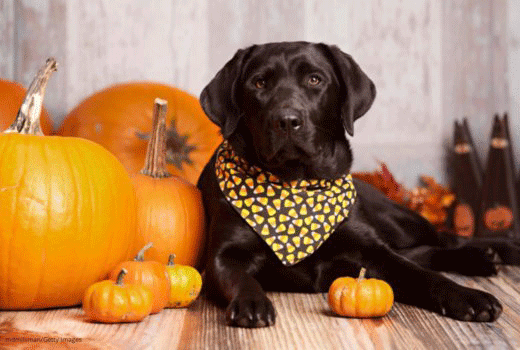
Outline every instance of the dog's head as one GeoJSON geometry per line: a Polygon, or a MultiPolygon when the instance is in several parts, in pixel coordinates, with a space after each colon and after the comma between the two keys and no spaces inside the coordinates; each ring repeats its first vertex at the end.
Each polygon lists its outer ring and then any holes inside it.
{"type": "Polygon", "coordinates": [[[352,158],[345,131],[352,136],[354,132],[353,123],[369,109],[375,97],[375,86],[350,56],[333,46],[303,42],[259,44],[238,51],[201,93],[200,102],[208,117],[220,127],[224,138],[228,139],[238,153],[249,161],[285,179],[306,178],[335,178],[349,171],[352,158]]]}

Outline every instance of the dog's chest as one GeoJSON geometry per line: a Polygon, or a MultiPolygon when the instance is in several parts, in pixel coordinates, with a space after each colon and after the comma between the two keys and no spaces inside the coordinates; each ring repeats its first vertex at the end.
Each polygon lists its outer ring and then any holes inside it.
{"type": "Polygon", "coordinates": [[[287,266],[294,265],[313,253],[330,237],[337,225],[347,217],[356,199],[356,194],[351,175],[347,174],[335,180],[318,179],[283,182],[274,175],[256,166],[250,166],[247,162],[236,155],[228,143],[224,142],[218,150],[215,166],[216,174],[220,189],[228,201],[236,211],[273,251],[281,262],[287,266]]]}

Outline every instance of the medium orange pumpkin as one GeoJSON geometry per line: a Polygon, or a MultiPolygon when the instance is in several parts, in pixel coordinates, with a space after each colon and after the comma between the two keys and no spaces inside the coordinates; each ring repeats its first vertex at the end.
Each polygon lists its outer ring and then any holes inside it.
{"type": "Polygon", "coordinates": [[[84,139],[42,135],[39,126],[39,117],[46,84],[52,72],[56,70],[56,61],[50,58],[40,71],[28,90],[28,94],[15,121],[8,130],[0,135],[0,309],[33,309],[76,305],[81,303],[85,291],[90,285],[106,276],[116,265],[132,256],[135,252],[136,229],[135,222],[135,193],[130,179],[124,168],[112,154],[99,145],[84,139]]]}
{"type": "Polygon", "coordinates": [[[165,265],[155,261],[144,261],[144,252],[152,246],[152,243],[149,243],[139,251],[133,261],[126,261],[118,265],[109,275],[109,279],[116,282],[119,274],[122,269],[125,269],[129,272],[123,278],[123,283],[134,284],[141,284],[148,287],[151,291],[153,295],[152,309],[150,313],[154,314],[160,312],[168,304],[170,289],[170,284],[165,265]]]}
{"type": "Polygon", "coordinates": [[[328,294],[328,302],[332,310],[339,315],[359,318],[376,317],[380,317],[385,315],[391,310],[394,299],[393,291],[389,284],[384,281],[376,279],[364,279],[366,270],[362,268],[359,276],[357,279],[350,277],[342,277],[335,280],[330,287],[328,294]]]}
{"type": "Polygon", "coordinates": [[[166,307],[173,308],[181,308],[189,306],[198,296],[201,290],[202,284],[202,277],[196,269],[190,266],[174,264],[175,254],[171,254],[167,266],[167,271],[171,287],[169,301],[166,307]]]}
{"type": "MultiPolygon", "coordinates": [[[[2,131],[9,127],[15,118],[23,102],[27,92],[23,86],[15,82],[0,79],[0,131],[2,131]]],[[[53,131],[53,127],[50,116],[43,106],[40,119],[42,132],[46,135],[51,135],[53,131]]]]}
{"type": "Polygon", "coordinates": [[[156,98],[154,113],[152,135],[148,146],[144,169],[140,173],[132,176],[137,198],[137,219],[138,231],[143,243],[152,241],[154,246],[145,252],[145,260],[151,260],[166,263],[170,252],[173,251],[177,252],[178,261],[182,264],[189,265],[197,264],[202,252],[204,240],[204,210],[200,191],[192,184],[176,176],[172,176],[167,170],[165,165],[166,151],[165,125],[167,102],[156,98]]]}
{"type": "Polygon", "coordinates": [[[94,94],[86,99],[67,115],[58,133],[62,135],[86,138],[101,144],[115,155],[131,174],[139,172],[143,166],[152,124],[153,104],[156,97],[168,101],[170,107],[167,114],[167,125],[166,134],[168,171],[195,184],[206,163],[222,140],[217,127],[207,117],[200,106],[197,98],[179,89],[167,85],[150,82],[135,82],[112,86],[94,94]]]}
{"type": "Polygon", "coordinates": [[[153,295],[149,288],[140,284],[123,284],[123,278],[127,273],[126,269],[122,269],[119,273],[115,282],[111,280],[105,280],[91,285],[87,290],[84,297],[82,307],[88,319],[94,321],[105,323],[133,322],[140,321],[151,313],[153,301],[153,295]]]}

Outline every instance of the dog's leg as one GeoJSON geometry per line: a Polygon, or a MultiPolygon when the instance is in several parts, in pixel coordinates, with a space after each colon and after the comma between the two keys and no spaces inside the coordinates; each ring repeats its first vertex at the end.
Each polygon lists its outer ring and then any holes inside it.
{"type": "Polygon", "coordinates": [[[520,265],[520,241],[509,238],[503,237],[476,237],[464,243],[470,247],[474,247],[488,250],[491,249],[491,251],[496,252],[500,260],[503,264],[514,265],[520,265]]]}
{"type": "Polygon", "coordinates": [[[446,271],[455,272],[470,276],[489,276],[497,274],[497,269],[494,262],[495,252],[484,247],[477,247],[468,245],[456,248],[450,248],[426,246],[422,246],[398,251],[399,254],[404,256],[422,267],[438,271],[446,271]]]}
{"type": "Polygon", "coordinates": [[[497,299],[489,293],[465,287],[454,282],[437,272],[422,267],[411,260],[397,253],[380,239],[374,227],[370,225],[362,213],[354,211],[348,221],[339,228],[335,235],[339,234],[350,242],[357,242],[359,246],[353,247],[360,253],[359,262],[367,268],[368,274],[385,280],[392,286],[397,301],[427,309],[459,320],[488,322],[497,319],[503,309],[497,299]]]}
{"type": "MultiPolygon", "coordinates": [[[[260,243],[250,239],[239,240],[241,233],[234,233],[235,240],[222,245],[212,254],[206,267],[205,283],[208,293],[223,299],[227,305],[226,316],[227,325],[245,327],[260,327],[273,325],[275,321],[275,310],[260,284],[254,277],[264,264],[266,259],[265,249],[260,243]]],[[[233,228],[229,226],[219,228],[224,230],[233,228]]]]}
{"type": "Polygon", "coordinates": [[[314,292],[327,292],[334,280],[341,277],[350,276],[354,277],[358,276],[363,265],[356,261],[345,256],[341,256],[329,261],[322,261],[316,264],[314,268],[315,277],[314,282],[314,292]]]}
{"type": "Polygon", "coordinates": [[[496,320],[502,311],[502,307],[496,298],[488,293],[459,285],[438,273],[424,268],[397,254],[385,246],[374,246],[365,250],[364,259],[368,267],[368,271],[385,280],[393,287],[397,301],[404,303],[421,307],[459,320],[487,322],[496,320]]]}
{"type": "MultiPolygon", "coordinates": [[[[227,301],[226,320],[227,324],[231,326],[250,327],[261,327],[273,325],[275,322],[275,313],[273,305],[266,295],[260,284],[251,274],[257,269],[251,262],[237,260],[229,254],[225,253],[213,259],[214,266],[207,270],[207,279],[212,280],[207,284],[212,288],[216,288],[213,292],[217,292],[227,301]]],[[[248,254],[245,250],[242,254],[248,254]]]]}

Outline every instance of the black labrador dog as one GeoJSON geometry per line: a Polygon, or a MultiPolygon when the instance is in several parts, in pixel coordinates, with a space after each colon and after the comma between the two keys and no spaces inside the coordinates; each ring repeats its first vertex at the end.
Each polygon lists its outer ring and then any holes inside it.
{"type": "Polygon", "coordinates": [[[335,46],[302,42],[285,42],[252,46],[238,51],[201,93],[200,102],[208,117],[220,127],[225,140],[204,169],[198,184],[203,194],[208,226],[208,241],[205,278],[206,291],[227,305],[226,320],[229,325],[248,327],[268,326],[275,323],[275,310],[264,291],[326,292],[335,278],[342,276],[357,276],[361,267],[365,267],[369,276],[385,280],[392,286],[397,301],[433,311],[463,321],[495,321],[502,311],[499,301],[488,293],[459,285],[435,271],[449,270],[468,275],[488,276],[497,272],[487,247],[492,247],[508,263],[520,262],[518,245],[493,240],[457,245],[439,235],[431,225],[419,215],[395,203],[371,186],[351,178],[349,172],[353,160],[346,134],[354,136],[353,122],[367,112],[376,97],[376,87],[354,60],[335,46]]]}

